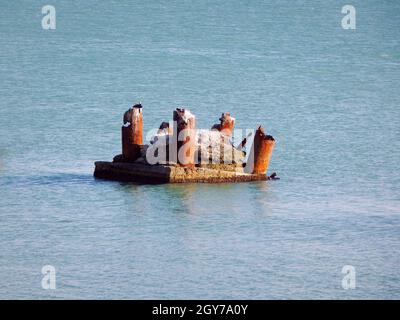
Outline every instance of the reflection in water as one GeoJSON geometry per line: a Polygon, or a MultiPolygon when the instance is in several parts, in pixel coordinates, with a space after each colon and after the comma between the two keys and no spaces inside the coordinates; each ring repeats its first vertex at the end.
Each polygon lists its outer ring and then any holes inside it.
{"type": "Polygon", "coordinates": [[[113,185],[130,196],[124,198],[125,205],[130,207],[130,212],[135,212],[146,215],[147,213],[155,210],[160,214],[167,212],[177,214],[201,215],[204,214],[220,214],[239,215],[243,214],[252,215],[269,215],[273,214],[274,204],[278,195],[275,189],[271,188],[271,184],[278,184],[278,182],[262,181],[243,183],[231,183],[213,184],[209,183],[167,184],[140,184],[116,182],[103,182],[102,183],[113,185]]]}
{"type": "Polygon", "coordinates": [[[160,213],[166,211],[181,214],[199,215],[203,213],[207,214],[212,213],[239,213],[245,211],[260,210],[262,196],[260,193],[266,194],[267,189],[264,182],[260,182],[265,186],[259,183],[257,185],[253,183],[241,183],[237,184],[231,183],[215,184],[201,183],[146,185],[123,183],[118,183],[121,190],[134,196],[125,198],[127,206],[134,206],[135,210],[146,213],[146,205],[150,203],[152,205],[151,210],[157,209],[160,213]],[[257,195],[255,196],[253,190],[257,188],[257,195]]]}
{"type": "Polygon", "coordinates": [[[125,204],[128,209],[128,212],[134,212],[142,215],[146,215],[149,210],[154,210],[150,207],[152,202],[146,190],[148,186],[139,184],[132,183],[118,182],[118,188],[129,196],[123,197],[123,199],[125,204]]]}
{"type": "Polygon", "coordinates": [[[195,203],[196,195],[198,191],[198,185],[190,183],[191,184],[170,184],[166,185],[165,191],[166,195],[170,197],[176,201],[174,207],[176,213],[189,213],[191,216],[197,212],[193,209],[195,208],[195,203]]]}
{"type": "Polygon", "coordinates": [[[258,182],[251,183],[249,187],[249,196],[252,197],[252,201],[254,209],[255,214],[265,215],[269,216],[273,214],[273,205],[274,201],[273,196],[273,191],[270,184],[276,182],[270,181],[256,181],[258,182]]]}

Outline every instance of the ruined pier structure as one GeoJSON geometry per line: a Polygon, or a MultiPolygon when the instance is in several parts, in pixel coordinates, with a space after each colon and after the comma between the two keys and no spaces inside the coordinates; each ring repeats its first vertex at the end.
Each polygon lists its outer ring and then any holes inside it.
{"type": "Polygon", "coordinates": [[[238,147],[234,147],[231,140],[236,120],[228,113],[223,113],[220,119],[220,123],[212,126],[211,130],[196,130],[196,118],[188,109],[178,108],[173,111],[173,121],[171,126],[167,121],[161,124],[156,135],[152,138],[149,145],[143,145],[143,109],[141,104],[136,104],[124,113],[122,131],[122,154],[115,156],[112,162],[95,162],[95,177],[117,180],[154,183],[163,182],[230,182],[268,180],[267,172],[275,142],[274,137],[266,135],[261,125],[255,132],[254,139],[246,164],[245,162],[246,154],[242,150],[249,137],[248,135],[238,147]]]}

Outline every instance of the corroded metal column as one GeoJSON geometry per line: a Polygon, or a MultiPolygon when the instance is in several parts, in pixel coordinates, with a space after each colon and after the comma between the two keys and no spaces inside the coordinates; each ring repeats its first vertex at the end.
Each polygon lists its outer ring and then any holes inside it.
{"type": "Polygon", "coordinates": [[[228,112],[224,112],[226,113],[222,113],[221,118],[219,118],[220,122],[220,124],[215,124],[212,128],[212,130],[217,130],[223,133],[228,136],[231,136],[234,128],[235,122],[235,118],[231,117],[230,113],[228,112]]]}
{"type": "Polygon", "coordinates": [[[143,128],[142,105],[140,104],[136,104],[127,111],[125,113],[123,119],[124,124],[121,129],[122,135],[122,150],[123,158],[129,161],[133,161],[140,157],[140,150],[143,143],[143,128]]]}
{"type": "Polygon", "coordinates": [[[195,153],[196,149],[195,134],[195,117],[189,110],[181,108],[177,108],[173,113],[174,126],[176,126],[176,130],[174,127],[174,141],[176,141],[177,163],[182,166],[194,167],[195,163],[195,153]]]}
{"type": "Polygon", "coordinates": [[[275,143],[275,141],[273,137],[264,133],[264,129],[260,126],[255,132],[254,141],[252,146],[250,155],[246,166],[247,170],[246,171],[253,174],[266,174],[267,172],[272,153],[275,143]]]}

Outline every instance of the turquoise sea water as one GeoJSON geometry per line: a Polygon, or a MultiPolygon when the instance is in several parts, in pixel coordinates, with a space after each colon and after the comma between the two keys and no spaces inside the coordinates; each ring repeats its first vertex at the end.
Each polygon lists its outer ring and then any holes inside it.
{"type": "Polygon", "coordinates": [[[0,1],[0,298],[238,298],[262,299],[305,298],[400,298],[400,177],[399,170],[400,142],[400,1],[350,1],[357,11],[357,30],[342,30],[342,1],[148,1],[51,1],[57,12],[57,30],[43,30],[41,25],[43,1],[0,1]],[[235,184],[133,185],[96,180],[92,177],[94,160],[109,160],[120,151],[120,129],[123,112],[138,100],[144,104],[145,132],[170,118],[174,107],[185,104],[196,115],[198,127],[209,128],[225,110],[237,118],[237,128],[254,128],[261,123],[277,141],[270,168],[282,178],[278,181],[235,184]],[[57,290],[42,290],[42,266],[50,264],[56,268],[57,290]],[[343,265],[355,266],[357,288],[348,291],[342,288],[343,265]]]}

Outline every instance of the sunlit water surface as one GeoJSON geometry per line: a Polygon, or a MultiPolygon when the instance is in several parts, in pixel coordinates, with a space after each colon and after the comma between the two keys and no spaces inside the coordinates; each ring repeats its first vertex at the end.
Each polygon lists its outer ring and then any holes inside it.
{"type": "Polygon", "coordinates": [[[357,30],[341,29],[341,3],[337,1],[140,1],[75,2],[51,1],[57,11],[57,30],[41,30],[41,1],[1,1],[0,17],[0,298],[241,298],[260,299],[305,298],[400,298],[400,176],[399,172],[400,104],[400,3],[396,1],[351,1],[357,10],[357,30]],[[120,128],[123,112],[136,101],[143,101],[145,132],[170,118],[174,107],[185,104],[196,114],[198,127],[209,128],[223,111],[230,111],[237,121],[237,127],[247,129],[262,124],[277,141],[270,168],[281,176],[280,181],[230,184],[134,185],[96,180],[92,177],[94,160],[109,160],[120,151],[120,128]],[[49,264],[56,267],[56,290],[43,290],[41,268],[49,264]],[[356,273],[356,290],[342,289],[342,268],[346,265],[354,266],[356,273]]]}

